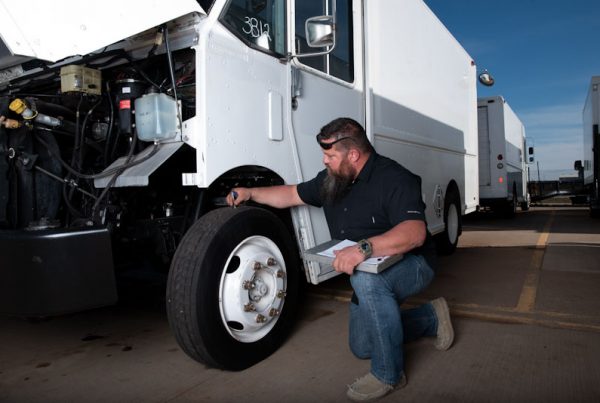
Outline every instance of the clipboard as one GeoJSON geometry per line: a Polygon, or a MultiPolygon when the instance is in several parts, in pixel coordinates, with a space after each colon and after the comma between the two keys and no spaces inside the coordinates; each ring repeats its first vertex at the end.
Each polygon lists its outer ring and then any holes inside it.
{"type": "MultiPolygon", "coordinates": [[[[373,257],[366,260],[357,266],[356,269],[362,271],[372,273],[379,273],[403,259],[403,254],[380,257],[373,257]]],[[[303,259],[313,261],[331,266],[334,259],[332,256],[327,256],[320,254],[343,242],[351,242],[347,241],[332,240],[319,245],[318,245],[303,252],[303,259]]]]}

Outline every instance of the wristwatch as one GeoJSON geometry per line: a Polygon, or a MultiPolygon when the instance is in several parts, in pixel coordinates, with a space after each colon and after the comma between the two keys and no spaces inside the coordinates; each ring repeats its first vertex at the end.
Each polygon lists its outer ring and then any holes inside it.
{"type": "Polygon", "coordinates": [[[368,239],[364,239],[359,241],[358,241],[357,245],[359,250],[363,255],[365,258],[365,260],[371,257],[373,252],[371,243],[368,239]]]}

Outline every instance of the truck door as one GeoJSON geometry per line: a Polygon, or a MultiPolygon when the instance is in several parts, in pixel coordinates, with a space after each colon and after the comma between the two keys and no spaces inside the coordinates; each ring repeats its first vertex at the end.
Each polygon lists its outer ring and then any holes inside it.
{"type": "MultiPolygon", "coordinates": [[[[321,127],[337,117],[350,117],[365,125],[363,78],[362,33],[362,13],[360,1],[344,0],[337,0],[335,5],[336,23],[335,37],[336,45],[333,51],[326,55],[294,58],[292,68],[293,82],[291,124],[299,155],[300,181],[312,179],[324,166],[322,160],[322,153],[315,138],[321,127]]],[[[296,0],[294,6],[294,43],[296,54],[300,55],[324,51],[324,48],[310,48],[306,42],[305,24],[306,18],[323,15],[332,15],[334,8],[333,0],[296,0]]],[[[305,249],[331,239],[322,209],[308,207],[297,210],[296,217],[300,222],[302,242],[305,249]]],[[[320,267],[317,263],[309,262],[310,282],[318,283],[337,274],[331,267],[320,267]]]]}

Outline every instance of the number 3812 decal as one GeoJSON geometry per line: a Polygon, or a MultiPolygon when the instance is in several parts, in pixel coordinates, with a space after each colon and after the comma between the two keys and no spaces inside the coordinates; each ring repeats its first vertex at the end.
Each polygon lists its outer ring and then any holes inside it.
{"type": "Polygon", "coordinates": [[[256,18],[254,17],[250,17],[246,16],[244,22],[245,26],[243,28],[243,32],[247,35],[251,36],[253,38],[258,38],[264,35],[267,37],[269,42],[273,41],[272,40],[270,34],[270,29],[268,23],[264,23],[256,18]]]}

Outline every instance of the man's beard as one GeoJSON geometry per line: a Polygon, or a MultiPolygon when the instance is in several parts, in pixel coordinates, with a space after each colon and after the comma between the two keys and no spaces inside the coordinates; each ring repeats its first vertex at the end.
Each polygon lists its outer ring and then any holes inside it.
{"type": "Polygon", "coordinates": [[[347,193],[356,176],[356,170],[345,160],[340,166],[339,172],[334,172],[328,168],[328,173],[323,182],[321,189],[321,198],[324,204],[334,204],[343,198],[347,193]]]}

